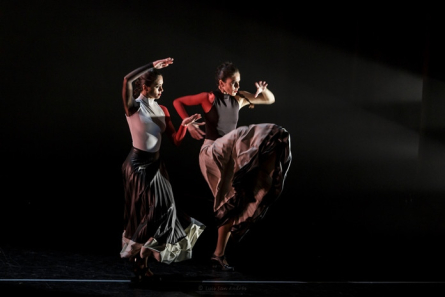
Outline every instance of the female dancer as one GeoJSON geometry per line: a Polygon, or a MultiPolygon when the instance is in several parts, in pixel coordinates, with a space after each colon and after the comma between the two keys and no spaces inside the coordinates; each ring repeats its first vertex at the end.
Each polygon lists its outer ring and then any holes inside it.
{"type": "Polygon", "coordinates": [[[211,258],[213,267],[227,271],[234,271],[234,267],[229,265],[225,256],[225,249],[230,236],[239,241],[255,222],[264,216],[269,206],[280,196],[290,163],[292,158],[290,148],[290,136],[287,130],[275,124],[260,124],[237,127],[239,111],[244,106],[256,104],[272,104],[275,100],[273,93],[267,88],[268,84],[264,80],[255,83],[257,89],[255,94],[240,90],[240,73],[237,67],[231,62],[226,62],[217,67],[216,76],[217,90],[178,98],[173,101],[174,107],[183,120],[189,116],[184,106],[200,105],[204,111],[205,127],[205,132],[200,129],[197,123],[189,126],[188,130],[191,136],[196,139],[204,139],[199,156],[200,169],[214,196],[214,213],[218,229],[218,237],[216,247],[211,258]]]}
{"type": "Polygon", "coordinates": [[[132,148],[122,166],[123,180],[125,195],[124,228],[122,239],[121,257],[130,259],[133,263],[134,272],[138,281],[153,275],[148,265],[148,258],[152,257],[158,261],[168,264],[185,260],[191,258],[193,246],[205,227],[202,223],[185,215],[181,216],[177,213],[172,189],[165,166],[160,156],[161,137],[164,132],[178,147],[183,139],[190,124],[201,118],[198,113],[184,118],[177,132],[173,126],[169,112],[166,107],[158,104],[156,100],[160,99],[163,89],[163,77],[157,70],[168,66],[174,62],[172,58],[158,60],[136,69],[124,77],[122,94],[125,113],[132,139],[132,148]],[[136,87],[133,91],[133,82],[136,87]]]}

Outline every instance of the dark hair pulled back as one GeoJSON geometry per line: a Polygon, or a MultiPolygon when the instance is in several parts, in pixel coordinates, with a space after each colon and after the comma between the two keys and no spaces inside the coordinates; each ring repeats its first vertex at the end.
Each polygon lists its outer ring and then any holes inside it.
{"type": "Polygon", "coordinates": [[[148,70],[137,79],[134,81],[133,94],[134,97],[137,98],[142,90],[142,86],[145,85],[149,87],[151,87],[154,83],[158,77],[162,75],[156,68],[151,68],[148,70]]]}
{"type": "Polygon", "coordinates": [[[215,78],[216,80],[216,85],[219,86],[219,80],[221,80],[225,82],[227,78],[231,77],[237,72],[239,72],[239,69],[231,62],[225,61],[227,62],[224,62],[217,67],[216,72],[215,78]]]}
{"type": "MultiPolygon", "coordinates": [[[[239,69],[231,62],[227,61],[219,65],[217,68],[215,77],[216,81],[216,85],[219,86],[219,80],[226,81],[226,79],[232,77],[235,73],[239,73],[239,69]]],[[[244,98],[245,99],[249,102],[249,108],[254,108],[254,104],[251,103],[249,99],[240,93],[238,93],[239,96],[244,98]]]]}

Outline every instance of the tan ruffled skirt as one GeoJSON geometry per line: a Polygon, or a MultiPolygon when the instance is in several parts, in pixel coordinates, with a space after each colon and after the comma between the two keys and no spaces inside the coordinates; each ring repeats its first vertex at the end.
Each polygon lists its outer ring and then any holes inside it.
{"type": "Polygon", "coordinates": [[[267,210],[279,197],[282,192],[284,184],[292,158],[290,140],[290,136],[287,130],[280,126],[273,124],[257,124],[239,127],[220,138],[215,140],[205,140],[200,150],[199,161],[201,171],[214,196],[214,203],[213,207],[217,226],[223,225],[230,219],[234,219],[234,224],[232,230],[232,235],[236,240],[240,240],[256,221],[264,217],[267,210]]]}

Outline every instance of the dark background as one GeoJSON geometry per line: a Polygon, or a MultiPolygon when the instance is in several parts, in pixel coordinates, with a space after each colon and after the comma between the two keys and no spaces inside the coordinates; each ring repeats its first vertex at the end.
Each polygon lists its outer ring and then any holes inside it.
{"type": "MultiPolygon", "coordinates": [[[[2,185],[1,212],[1,243],[119,255],[123,210],[123,193],[120,167],[132,145],[122,105],[121,92],[123,76],[138,67],[161,58],[174,57],[174,64],[163,70],[165,91],[159,102],[169,108],[176,127],[181,122],[172,105],[173,98],[215,89],[214,71],[221,62],[231,60],[241,69],[241,89],[255,92],[254,81],[266,80],[277,99],[273,105],[240,110],[240,125],[265,122],[278,123],[291,133],[293,159],[282,195],[263,220],[238,244],[230,243],[228,251],[236,265],[265,270],[265,275],[281,270],[303,275],[305,270],[315,271],[314,278],[345,273],[369,279],[414,280],[440,280],[444,273],[435,269],[444,265],[445,165],[444,115],[445,74],[442,20],[435,7],[378,7],[363,2],[360,6],[287,4],[283,0],[264,4],[252,2],[170,1],[2,1],[0,6],[1,130],[2,185]]],[[[178,205],[208,226],[195,250],[196,259],[207,259],[213,251],[216,236],[211,213],[211,195],[199,171],[198,153],[201,143],[188,136],[178,149],[165,139],[162,154],[170,174],[178,205]]]]}

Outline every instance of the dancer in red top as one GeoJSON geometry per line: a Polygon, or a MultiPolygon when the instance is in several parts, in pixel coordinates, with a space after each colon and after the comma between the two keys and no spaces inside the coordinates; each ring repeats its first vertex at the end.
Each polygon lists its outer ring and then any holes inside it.
{"type": "Polygon", "coordinates": [[[226,245],[230,237],[240,240],[256,221],[262,218],[271,204],[280,196],[292,158],[290,147],[290,136],[287,130],[275,124],[260,124],[237,127],[238,118],[240,109],[246,106],[252,107],[256,104],[271,104],[275,102],[275,98],[272,92],[267,88],[268,84],[264,81],[255,82],[256,92],[252,93],[240,90],[240,73],[237,67],[231,62],[225,62],[218,67],[216,73],[217,90],[178,98],[173,101],[174,107],[183,120],[187,118],[186,106],[200,105],[204,111],[205,127],[205,132],[198,127],[204,123],[190,125],[188,131],[192,137],[199,140],[204,139],[199,155],[200,169],[214,196],[214,213],[218,229],[218,237],[216,247],[212,256],[213,267],[227,271],[234,271],[234,267],[229,265],[225,256],[226,245]]]}
{"type": "Polygon", "coordinates": [[[165,166],[160,153],[162,134],[167,135],[176,146],[180,145],[190,124],[201,118],[198,113],[184,118],[178,131],[173,127],[168,109],[157,103],[163,91],[163,77],[157,69],[164,68],[173,63],[172,57],[155,61],[132,71],[124,77],[122,94],[125,113],[132,139],[132,147],[122,167],[123,180],[125,195],[124,228],[122,239],[121,257],[130,259],[133,263],[135,276],[138,281],[144,280],[153,275],[148,265],[148,258],[152,257],[160,262],[167,263],[183,261],[191,258],[193,246],[205,227],[202,223],[177,211],[175,204],[173,192],[165,166]]]}

